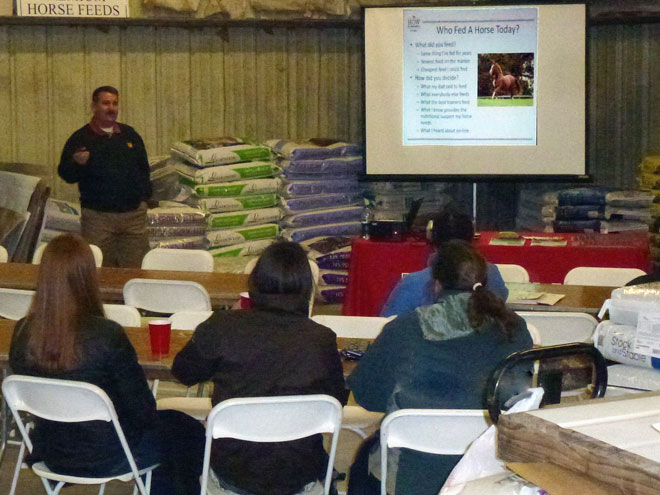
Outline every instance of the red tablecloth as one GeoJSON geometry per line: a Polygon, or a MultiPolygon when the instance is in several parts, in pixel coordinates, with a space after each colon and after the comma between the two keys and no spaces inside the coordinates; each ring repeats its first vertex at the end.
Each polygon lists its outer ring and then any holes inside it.
{"type": "MultiPolygon", "coordinates": [[[[562,283],[565,275],[571,269],[578,266],[622,267],[639,268],[645,271],[651,270],[647,235],[635,233],[605,234],[523,234],[527,236],[544,236],[561,237],[567,240],[566,246],[533,246],[531,240],[526,240],[523,246],[511,246],[491,245],[490,240],[495,236],[496,232],[484,232],[475,241],[475,245],[490,263],[519,264],[528,270],[531,282],[546,283],[562,283]]],[[[426,242],[413,240],[404,242],[381,242],[359,239],[353,243],[348,283],[343,306],[343,315],[377,316],[391,291],[403,274],[420,270],[427,266],[427,261],[433,249],[426,242]]]]}
{"type": "Polygon", "coordinates": [[[377,316],[385,302],[387,297],[403,274],[417,271],[425,267],[432,250],[431,246],[425,241],[385,242],[358,239],[353,243],[348,283],[344,300],[343,309],[343,315],[368,316],[377,316]]]}
{"type": "Polygon", "coordinates": [[[561,237],[566,240],[566,246],[546,246],[532,245],[532,240],[527,239],[523,246],[495,245],[489,244],[497,232],[483,232],[475,242],[479,250],[490,263],[501,264],[517,264],[523,266],[529,273],[531,282],[548,283],[562,283],[567,272],[578,266],[636,268],[648,272],[650,268],[650,260],[648,235],[644,233],[590,234],[539,234],[523,233],[524,236],[547,237],[561,237]]]}

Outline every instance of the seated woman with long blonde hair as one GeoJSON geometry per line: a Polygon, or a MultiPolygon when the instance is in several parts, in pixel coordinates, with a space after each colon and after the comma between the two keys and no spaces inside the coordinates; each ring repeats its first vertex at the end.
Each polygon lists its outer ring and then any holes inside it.
{"type": "MultiPolygon", "coordinates": [[[[154,471],[152,489],[153,494],[198,494],[203,452],[204,429],[195,419],[175,411],[156,411],[156,405],[133,347],[120,325],[105,318],[100,298],[95,262],[89,245],[77,235],[65,234],[52,240],[45,249],[41,262],[36,293],[28,315],[16,324],[10,348],[10,364],[14,373],[35,376],[81,381],[97,385],[107,393],[113,403],[123,430],[139,468],[158,462],[162,465],[154,471]]],[[[53,471],[78,476],[110,476],[127,472],[130,468],[112,425],[104,422],[62,423],[37,419],[32,436],[34,447],[33,457],[44,462],[53,471]]]]}

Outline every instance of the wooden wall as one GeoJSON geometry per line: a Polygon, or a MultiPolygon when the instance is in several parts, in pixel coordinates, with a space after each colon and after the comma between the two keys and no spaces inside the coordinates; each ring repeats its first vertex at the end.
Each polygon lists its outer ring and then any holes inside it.
{"type": "MultiPolygon", "coordinates": [[[[0,161],[39,163],[50,180],[56,197],[76,199],[76,190],[55,177],[61,147],[70,133],[88,121],[90,92],[101,84],[117,85],[121,95],[121,120],[133,126],[143,135],[150,155],[166,154],[170,143],[183,138],[219,135],[249,136],[258,139],[324,136],[359,141],[363,134],[362,85],[362,36],[359,28],[303,28],[216,27],[200,28],[166,27],[121,27],[0,25],[0,161]]],[[[596,183],[628,188],[634,187],[635,167],[645,153],[660,150],[660,24],[596,25],[589,29],[589,88],[588,137],[589,170],[596,183]]],[[[508,226],[516,205],[510,198],[521,185],[514,184],[493,184],[480,187],[479,202],[488,205],[512,205],[500,208],[484,207],[480,217],[490,226],[508,226]]],[[[457,187],[459,191],[472,192],[470,187],[457,187]]]]}
{"type": "Polygon", "coordinates": [[[143,136],[150,156],[166,154],[172,141],[194,137],[233,135],[262,139],[324,136],[359,141],[363,133],[362,110],[362,37],[358,28],[298,29],[220,28],[130,27],[0,26],[0,98],[0,161],[28,162],[42,165],[46,176],[50,177],[56,197],[76,199],[75,188],[57,179],[56,168],[62,147],[68,136],[90,118],[90,95],[95,87],[106,84],[117,86],[120,93],[120,120],[134,126],[143,136]]]}

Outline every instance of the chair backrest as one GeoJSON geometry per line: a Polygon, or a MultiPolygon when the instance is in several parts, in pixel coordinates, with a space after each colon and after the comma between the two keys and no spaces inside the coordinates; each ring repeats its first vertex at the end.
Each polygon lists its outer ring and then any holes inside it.
{"type": "Polygon", "coordinates": [[[3,263],[8,262],[8,253],[5,247],[1,245],[0,246],[0,262],[3,263]]]}
{"type": "Polygon", "coordinates": [[[132,306],[116,304],[103,304],[103,308],[106,316],[108,319],[116,322],[125,327],[141,327],[141,316],[138,310],[132,306]]]}
{"type": "Polygon", "coordinates": [[[521,283],[528,283],[530,279],[527,270],[523,267],[519,265],[515,264],[496,264],[504,282],[521,283]]]}
{"type": "MultiPolygon", "coordinates": [[[[501,393],[500,386],[506,382],[505,375],[511,370],[525,364],[532,365],[539,360],[538,386],[544,388],[543,406],[560,402],[563,379],[563,374],[569,370],[568,366],[556,366],[558,358],[579,357],[590,359],[594,369],[593,378],[592,398],[604,397],[607,386],[608,375],[606,361],[600,352],[592,345],[584,343],[567,344],[536,348],[517,352],[510,355],[501,362],[490,377],[487,386],[487,394],[486,399],[490,417],[495,424],[500,416],[501,393]],[[554,362],[555,366],[544,368],[544,361],[554,362]]],[[[580,367],[584,367],[584,362],[579,360],[580,367]]]]}
{"type": "Polygon", "coordinates": [[[578,342],[590,342],[598,322],[594,317],[586,313],[551,311],[521,311],[516,313],[526,321],[528,328],[532,325],[536,328],[539,336],[539,341],[534,343],[538,345],[545,346],[557,345],[578,342]]]}
{"type": "Polygon", "coordinates": [[[0,317],[15,320],[22,318],[27,314],[32,303],[35,292],[30,290],[25,290],[4,288],[0,288],[0,317]]]}
{"type": "Polygon", "coordinates": [[[184,310],[207,311],[211,310],[211,302],[207,290],[201,285],[192,281],[146,279],[131,279],[124,285],[123,292],[124,302],[128,305],[154,312],[165,313],[173,313],[184,310]]]}
{"type": "Polygon", "coordinates": [[[188,271],[203,272],[213,272],[214,266],[214,260],[212,255],[208,251],[195,249],[175,249],[155,248],[146,253],[143,259],[141,269],[158,270],[188,271]]]}
{"type": "Polygon", "coordinates": [[[380,333],[385,324],[396,317],[369,317],[351,316],[329,315],[313,315],[312,320],[333,330],[338,337],[347,338],[375,339],[380,333]]]}
{"type": "MultiPolygon", "coordinates": [[[[103,260],[103,254],[100,248],[96,245],[90,244],[91,249],[94,257],[96,267],[101,267],[103,260]]],[[[33,264],[40,264],[41,259],[44,251],[48,243],[41,243],[36,249],[33,256],[32,261],[33,264]]]]}
{"type": "Polygon", "coordinates": [[[565,276],[564,281],[564,285],[584,285],[599,286],[620,287],[624,286],[630,281],[635,278],[647,274],[643,271],[636,268],[588,267],[577,267],[570,270],[565,276]]]}
{"type": "Polygon", "coordinates": [[[169,317],[172,329],[179,330],[195,330],[198,325],[208,319],[212,315],[213,311],[178,311],[169,317]]]}
{"type": "Polygon", "coordinates": [[[532,339],[533,345],[538,346],[542,345],[541,342],[542,340],[541,335],[538,329],[534,324],[527,322],[526,326],[529,334],[532,339]]]}
{"type": "Polygon", "coordinates": [[[218,438],[230,438],[253,442],[284,442],[306,437],[319,433],[333,433],[325,481],[325,495],[329,494],[332,478],[332,473],[342,415],[342,406],[335,398],[325,395],[312,395],[269,397],[236,398],[223,401],[215,406],[207,418],[207,430],[201,488],[201,494],[206,494],[211,446],[212,440],[218,438]]]}
{"type": "Polygon", "coordinates": [[[118,436],[141,493],[146,493],[144,485],[139,476],[138,470],[120,424],[114,407],[110,399],[102,389],[95,385],[83,382],[18,375],[13,375],[4,379],[2,385],[3,396],[10,409],[29,451],[32,452],[33,447],[28,432],[18,412],[23,411],[47,420],[68,423],[98,420],[112,423],[118,436]]]}
{"type": "Polygon", "coordinates": [[[386,495],[387,477],[387,457],[389,448],[406,448],[433,454],[448,455],[462,455],[473,441],[483,433],[491,424],[486,410],[401,409],[386,416],[381,425],[380,434],[381,456],[381,494],[386,495]]]}

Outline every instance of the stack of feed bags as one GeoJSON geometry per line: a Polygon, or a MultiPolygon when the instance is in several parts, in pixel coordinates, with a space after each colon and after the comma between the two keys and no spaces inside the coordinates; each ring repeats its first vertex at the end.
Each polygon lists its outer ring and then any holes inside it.
{"type": "Polygon", "coordinates": [[[173,161],[169,155],[166,156],[149,157],[150,173],[150,177],[152,188],[152,195],[151,199],[154,201],[166,201],[175,199],[180,192],[181,188],[178,175],[176,172],[173,161]]]}
{"type": "Polygon", "coordinates": [[[320,271],[319,283],[316,289],[316,298],[320,301],[333,304],[343,302],[347,283],[351,251],[351,244],[354,237],[344,236],[334,236],[332,237],[317,237],[301,242],[310,259],[316,262],[320,271]]]}
{"type": "Polygon", "coordinates": [[[558,192],[558,204],[556,212],[556,219],[553,225],[555,232],[596,232],[605,233],[627,231],[648,231],[648,225],[651,221],[650,208],[653,198],[650,193],[641,191],[617,191],[610,188],[600,187],[584,187],[563,190],[558,192]]]}
{"type": "Polygon", "coordinates": [[[215,139],[176,142],[172,148],[174,166],[184,187],[183,193],[188,195],[185,202],[201,209],[206,213],[207,229],[205,235],[207,249],[216,257],[258,255],[279,236],[281,211],[278,205],[278,194],[280,168],[271,159],[270,149],[265,146],[245,143],[237,138],[219,138],[215,139]]]}
{"type": "Polygon", "coordinates": [[[638,168],[637,180],[640,189],[649,193],[653,196],[653,202],[650,208],[653,227],[651,230],[651,256],[656,269],[660,266],[660,235],[659,231],[660,223],[660,155],[656,154],[650,154],[643,158],[638,168]]]}
{"type": "Polygon", "coordinates": [[[358,175],[364,171],[364,160],[359,146],[343,142],[322,142],[318,140],[299,142],[284,140],[270,140],[266,143],[278,157],[278,161],[283,170],[281,187],[279,191],[283,213],[281,224],[283,228],[282,234],[284,238],[297,242],[321,236],[350,236],[359,235],[361,228],[362,198],[358,182],[358,175]]]}
{"type": "Polygon", "coordinates": [[[446,183],[438,182],[399,182],[380,181],[376,182],[369,182],[364,185],[364,193],[366,200],[374,207],[374,220],[404,220],[414,200],[424,199],[417,214],[417,223],[425,227],[426,223],[431,217],[444,209],[452,200],[451,196],[447,192],[450,186],[446,183]]]}
{"type": "Polygon", "coordinates": [[[149,238],[150,249],[159,248],[203,249],[206,247],[205,236],[206,225],[204,212],[199,208],[189,206],[184,204],[163,202],[159,207],[147,210],[147,231],[149,238]]]}
{"type": "Polygon", "coordinates": [[[45,208],[43,225],[39,237],[38,244],[44,242],[49,242],[55,237],[66,232],[80,232],[80,223],[81,209],[79,204],[60,200],[48,199],[45,208]]]}
{"type": "Polygon", "coordinates": [[[604,320],[597,326],[594,336],[594,345],[606,358],[623,364],[608,367],[608,385],[645,390],[660,390],[660,355],[657,351],[657,347],[652,341],[660,337],[659,330],[654,322],[654,317],[660,304],[660,283],[651,283],[619,288],[612,291],[611,298],[605,302],[598,316],[602,318],[609,312],[609,320],[604,320]],[[637,339],[638,348],[634,347],[637,339]]]}
{"type": "Polygon", "coordinates": [[[550,191],[546,192],[540,191],[536,188],[532,189],[521,189],[519,196],[517,213],[516,218],[516,230],[521,231],[546,232],[554,232],[553,223],[556,219],[556,213],[558,204],[557,191],[550,191]]]}

